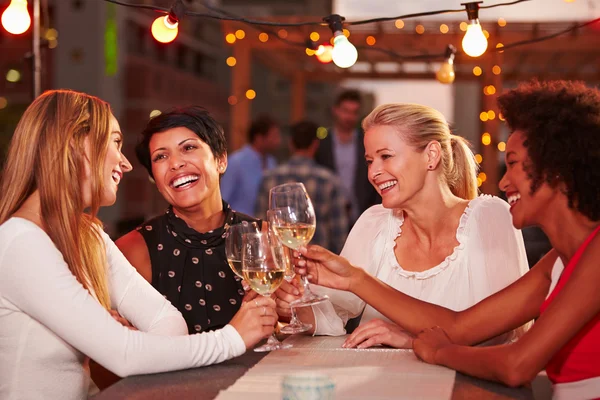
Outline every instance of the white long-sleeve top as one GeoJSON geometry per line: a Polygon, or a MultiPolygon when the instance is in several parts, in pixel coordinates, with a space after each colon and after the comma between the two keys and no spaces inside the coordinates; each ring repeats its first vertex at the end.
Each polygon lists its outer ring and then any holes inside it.
{"type": "Polygon", "coordinates": [[[130,330],[116,321],[76,279],[48,235],[36,225],[26,219],[12,218],[0,226],[0,398],[4,400],[29,399],[83,399],[87,397],[89,377],[82,365],[86,355],[120,376],[161,372],[201,366],[223,361],[245,353],[245,344],[235,329],[229,325],[217,331],[187,336],[187,327],[181,314],[140,276],[106,234],[102,232],[107,252],[109,288],[112,307],[137,327],[139,331],[130,330]]]}
{"type": "MultiPolygon", "coordinates": [[[[497,197],[483,195],[470,201],[460,219],[456,235],[459,245],[439,265],[422,272],[405,271],[398,263],[394,253],[395,241],[402,231],[403,215],[401,210],[387,209],[380,205],[373,206],[364,212],[354,226],[341,253],[352,264],[363,269],[399,291],[418,299],[457,311],[466,309],[514,282],[528,271],[528,264],[521,232],[513,227],[508,204],[497,197]]],[[[315,315],[315,335],[341,335],[345,333],[345,325],[348,320],[357,316],[362,312],[361,324],[376,318],[389,320],[352,293],[320,287],[313,285],[315,292],[328,294],[331,300],[312,307],[315,315]]],[[[502,341],[512,340],[524,331],[520,329],[512,334],[502,337],[502,341]]]]}

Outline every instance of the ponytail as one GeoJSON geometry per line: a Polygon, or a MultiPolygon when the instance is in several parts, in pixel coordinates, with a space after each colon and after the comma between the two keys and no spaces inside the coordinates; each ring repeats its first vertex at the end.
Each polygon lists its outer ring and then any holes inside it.
{"type": "Polygon", "coordinates": [[[478,165],[467,141],[462,136],[451,135],[450,139],[452,156],[446,174],[447,181],[452,193],[458,197],[468,200],[475,198],[478,194],[477,177],[478,165]]]}

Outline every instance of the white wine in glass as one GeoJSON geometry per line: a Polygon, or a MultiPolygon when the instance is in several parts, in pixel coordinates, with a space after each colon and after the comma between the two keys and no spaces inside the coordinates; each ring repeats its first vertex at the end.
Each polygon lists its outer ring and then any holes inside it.
{"type": "MultiPolygon", "coordinates": [[[[314,208],[304,185],[298,182],[294,182],[276,186],[270,190],[269,207],[272,210],[278,210],[277,216],[273,218],[273,221],[269,221],[283,244],[295,250],[308,244],[314,235],[316,227],[316,218],[314,208]]],[[[328,296],[314,294],[310,289],[308,280],[306,276],[302,276],[302,282],[304,287],[304,291],[301,298],[290,304],[296,307],[301,307],[314,305],[322,302],[328,299],[328,296]]]]}
{"type": "MultiPolygon", "coordinates": [[[[277,262],[282,259],[283,245],[272,235],[270,235],[268,231],[264,233],[246,233],[242,235],[242,261],[243,265],[242,272],[244,277],[252,290],[263,296],[268,297],[277,290],[284,280],[285,272],[285,266],[277,262]]],[[[272,334],[265,345],[255,348],[254,352],[262,352],[289,348],[293,346],[281,342],[272,334]]]]}
{"type": "MultiPolygon", "coordinates": [[[[298,317],[297,315],[295,306],[291,306],[291,318],[289,324],[288,324],[281,328],[280,332],[286,334],[295,334],[308,331],[312,328],[312,324],[303,323],[298,317]]],[[[286,212],[285,210],[275,209],[267,210],[267,218],[269,222],[269,228],[275,235],[277,239],[284,243],[282,238],[276,229],[277,221],[283,220],[282,212],[286,212]]],[[[295,273],[292,262],[291,247],[286,245],[283,253],[284,257],[282,261],[286,268],[285,278],[289,283],[294,279],[295,273]]],[[[309,236],[312,237],[312,232],[309,236]]]]}
{"type": "Polygon", "coordinates": [[[226,236],[225,245],[226,258],[231,269],[236,275],[243,279],[244,277],[242,273],[242,235],[245,233],[258,233],[260,230],[258,223],[254,222],[243,221],[243,222],[229,226],[226,236]]]}

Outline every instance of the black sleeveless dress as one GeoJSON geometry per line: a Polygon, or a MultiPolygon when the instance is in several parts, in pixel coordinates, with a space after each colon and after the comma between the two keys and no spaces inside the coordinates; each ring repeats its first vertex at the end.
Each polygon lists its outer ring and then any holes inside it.
{"type": "Polygon", "coordinates": [[[144,238],[150,254],[152,273],[152,285],[180,311],[185,318],[190,334],[219,329],[225,326],[240,308],[244,292],[240,278],[231,271],[225,255],[225,238],[228,226],[245,221],[261,223],[255,218],[233,211],[227,203],[223,201],[223,209],[226,214],[224,225],[218,229],[205,233],[200,233],[189,227],[183,220],[176,216],[171,206],[162,215],[148,221],[137,228],[144,238]]]}

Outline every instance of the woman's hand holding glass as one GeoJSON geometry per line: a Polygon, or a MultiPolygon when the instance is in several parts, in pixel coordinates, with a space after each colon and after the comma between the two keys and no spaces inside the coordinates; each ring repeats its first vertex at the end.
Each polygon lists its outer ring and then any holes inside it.
{"type": "MultiPolygon", "coordinates": [[[[278,237],[284,245],[292,249],[297,249],[301,246],[307,245],[313,237],[316,227],[316,218],[314,208],[303,184],[301,183],[289,183],[273,187],[270,191],[269,209],[276,212],[269,215],[269,222],[278,237]]],[[[300,299],[296,301],[293,305],[297,307],[307,306],[317,304],[323,301],[327,300],[328,296],[320,296],[315,294],[310,290],[308,281],[304,275],[302,281],[304,285],[304,290],[300,299]]]]}
{"type": "Polygon", "coordinates": [[[240,309],[231,320],[229,324],[235,328],[242,338],[248,350],[260,341],[268,337],[273,334],[274,328],[278,318],[275,308],[275,304],[274,300],[268,297],[258,296],[260,297],[242,304],[240,309]]]}
{"type": "Polygon", "coordinates": [[[321,286],[347,291],[352,291],[363,277],[364,271],[351,265],[344,257],[335,254],[320,246],[315,245],[311,245],[307,247],[300,247],[297,252],[294,252],[294,263],[296,267],[296,272],[307,276],[310,281],[321,286]]]}
{"type": "MultiPolygon", "coordinates": [[[[246,233],[242,235],[242,271],[244,278],[253,290],[265,298],[269,298],[278,288],[284,282],[285,270],[285,257],[284,248],[277,238],[268,230],[264,233],[246,233]]],[[[253,349],[258,352],[289,348],[292,345],[280,343],[272,333],[267,343],[260,347],[253,349]]]]}

